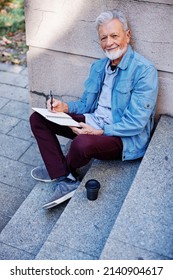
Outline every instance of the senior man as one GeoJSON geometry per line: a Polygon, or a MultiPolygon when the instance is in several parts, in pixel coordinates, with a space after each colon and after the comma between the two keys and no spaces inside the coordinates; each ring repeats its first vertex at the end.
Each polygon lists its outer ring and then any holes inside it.
{"type": "Polygon", "coordinates": [[[38,180],[48,182],[54,181],[55,189],[55,193],[42,208],[49,209],[72,197],[80,182],[74,176],[77,169],[89,163],[92,158],[103,160],[131,160],[139,158],[143,156],[149,143],[154,123],[154,116],[158,91],[158,77],[157,72],[153,64],[141,55],[133,50],[130,44],[130,32],[126,18],[122,12],[117,10],[102,12],[96,20],[96,24],[100,43],[106,57],[96,61],[92,64],[89,76],[85,83],[85,89],[80,101],[72,101],[65,103],[54,98],[52,108],[49,99],[47,103],[48,109],[53,112],[65,112],[71,115],[74,119],[80,123],[80,128],[74,127],[61,126],[51,122],[35,112],[31,116],[30,120],[33,133],[37,141],[45,166],[34,168],[31,172],[32,177],[38,180]],[[62,151],[56,135],[64,136],[68,138],[73,139],[67,155],[65,156],[62,151]]]}

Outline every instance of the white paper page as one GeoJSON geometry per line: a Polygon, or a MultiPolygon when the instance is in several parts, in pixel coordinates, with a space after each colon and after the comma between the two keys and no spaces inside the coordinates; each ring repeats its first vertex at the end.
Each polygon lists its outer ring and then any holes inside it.
{"type": "Polygon", "coordinates": [[[47,110],[49,109],[43,108],[32,108],[33,110],[37,112],[43,116],[47,119],[55,123],[62,125],[69,126],[73,126],[80,127],[79,123],[71,118],[72,117],[67,114],[63,112],[59,112],[53,113],[49,111],[47,110]]]}
{"type": "Polygon", "coordinates": [[[63,112],[58,112],[54,113],[49,111],[48,109],[44,108],[32,108],[33,110],[39,113],[45,117],[57,117],[61,118],[59,117],[66,118],[71,118],[69,115],[63,112]]]}
{"type": "Polygon", "coordinates": [[[51,117],[47,117],[48,120],[55,123],[60,124],[58,125],[71,126],[80,127],[79,123],[74,120],[71,118],[59,118],[51,117]]]}

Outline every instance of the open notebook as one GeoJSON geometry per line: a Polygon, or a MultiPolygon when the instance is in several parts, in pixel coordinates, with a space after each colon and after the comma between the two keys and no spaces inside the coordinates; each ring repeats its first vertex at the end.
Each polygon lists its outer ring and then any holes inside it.
{"type": "Polygon", "coordinates": [[[60,124],[58,125],[71,126],[80,127],[79,123],[76,121],[72,119],[72,117],[67,114],[63,112],[59,112],[53,113],[44,108],[32,108],[32,109],[40,114],[48,120],[55,123],[60,124]]]}

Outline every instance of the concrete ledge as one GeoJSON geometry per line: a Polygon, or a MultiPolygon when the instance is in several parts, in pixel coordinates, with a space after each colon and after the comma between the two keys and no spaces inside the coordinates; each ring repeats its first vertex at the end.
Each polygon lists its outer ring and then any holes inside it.
{"type": "MultiPolygon", "coordinates": [[[[129,244],[130,243],[125,243],[116,239],[117,240],[112,239],[112,238],[108,238],[107,242],[102,254],[101,255],[100,259],[109,260],[134,260],[168,260],[169,258],[165,256],[158,254],[149,250],[142,249],[139,247],[134,246],[129,244]]],[[[113,238],[113,233],[111,231],[111,235],[113,238]]],[[[114,232],[114,227],[113,230],[114,232]]]]}
{"type": "Polygon", "coordinates": [[[33,259],[36,255],[51,231],[54,225],[59,217],[63,211],[67,203],[64,203],[52,211],[47,212],[43,210],[41,206],[47,201],[48,197],[53,194],[53,188],[51,188],[50,184],[38,183],[33,189],[20,207],[3,230],[0,235],[0,259],[14,259],[14,253],[17,260],[19,256],[22,259],[26,258],[33,259]]]}
{"type": "Polygon", "coordinates": [[[103,251],[100,259],[173,259],[173,253],[172,247],[173,241],[173,206],[172,202],[173,192],[173,178],[172,174],[173,166],[173,162],[172,158],[173,152],[173,118],[165,116],[162,116],[138,171],[134,181],[126,198],[103,251]]]}
{"type": "MultiPolygon", "coordinates": [[[[3,200],[0,209],[0,231],[2,230],[0,237],[0,259],[12,260],[15,259],[34,259],[47,238],[53,227],[69,202],[66,202],[49,211],[42,210],[42,205],[46,203],[49,197],[53,196],[54,189],[52,184],[38,183],[33,187],[36,181],[32,179],[30,174],[26,181],[31,185],[29,191],[27,192],[20,188],[10,187],[0,184],[3,200]],[[13,218],[9,216],[14,214],[13,218]],[[17,210],[17,213],[13,213],[17,210]],[[31,187],[33,188],[31,192],[31,187]]],[[[23,161],[34,161],[37,166],[41,163],[39,158],[33,159],[30,154],[26,154],[26,158],[23,158],[23,161]]],[[[90,166],[88,165],[81,169],[79,174],[81,179],[82,179],[90,166]]],[[[64,143],[63,139],[60,139],[64,153],[66,153],[69,147],[69,143],[64,143]]],[[[36,153],[36,150],[32,150],[31,154],[36,153]]],[[[25,189],[27,184],[25,182],[25,189]]]]}
{"type": "Polygon", "coordinates": [[[34,255],[28,253],[22,250],[15,248],[12,246],[7,245],[0,242],[0,259],[3,260],[33,260],[34,256],[34,255]]]}
{"type": "Polygon", "coordinates": [[[172,40],[170,36],[172,31],[173,17],[173,4],[171,0],[164,1],[157,0],[157,2],[151,1],[138,1],[114,0],[104,1],[100,0],[94,1],[90,0],[86,1],[76,0],[71,1],[69,6],[69,1],[64,2],[56,0],[52,0],[50,5],[48,0],[44,1],[37,0],[31,1],[25,1],[26,30],[27,44],[42,49],[46,49],[96,58],[104,56],[99,44],[95,27],[95,18],[103,11],[116,8],[124,11],[127,16],[130,23],[130,27],[132,31],[133,43],[136,49],[148,58],[154,62],[159,70],[163,70],[167,72],[172,72],[173,68],[172,45],[172,40]],[[162,43],[160,43],[160,34],[162,34],[162,43]],[[159,56],[161,52],[163,56],[159,56]]]}
{"type": "Polygon", "coordinates": [[[83,180],[80,186],[57,222],[51,233],[36,258],[37,259],[98,259],[115,221],[137,171],[140,161],[130,162],[112,161],[104,162],[95,160],[83,180]],[[85,182],[92,178],[97,179],[101,184],[101,188],[99,192],[98,199],[94,201],[87,200],[86,195],[85,182]]]}
{"type": "MultiPolygon", "coordinates": [[[[68,100],[77,96],[81,96],[84,90],[84,80],[86,80],[88,76],[91,64],[95,61],[90,58],[86,58],[75,55],[65,53],[53,52],[53,51],[36,48],[31,47],[29,52],[27,54],[28,68],[29,72],[30,84],[30,92],[32,93],[31,98],[34,93],[38,95],[38,99],[50,94],[51,89],[54,95],[58,95],[62,97],[67,96],[68,100]]],[[[35,106],[36,102],[32,104],[35,106]]],[[[46,104],[42,104],[43,107],[46,104]]]]}

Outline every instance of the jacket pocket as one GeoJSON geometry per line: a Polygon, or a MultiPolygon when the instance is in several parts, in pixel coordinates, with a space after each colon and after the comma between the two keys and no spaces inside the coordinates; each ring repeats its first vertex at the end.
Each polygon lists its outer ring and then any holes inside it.
{"type": "Polygon", "coordinates": [[[129,81],[125,80],[120,82],[119,82],[116,87],[115,90],[123,94],[125,94],[129,92],[130,93],[132,89],[132,83],[129,81]]]}
{"type": "Polygon", "coordinates": [[[128,105],[130,101],[131,96],[132,86],[131,82],[125,80],[120,82],[119,82],[116,87],[115,89],[115,93],[117,98],[116,97],[117,103],[117,108],[121,109],[121,111],[125,111],[124,110],[128,105]]]}

